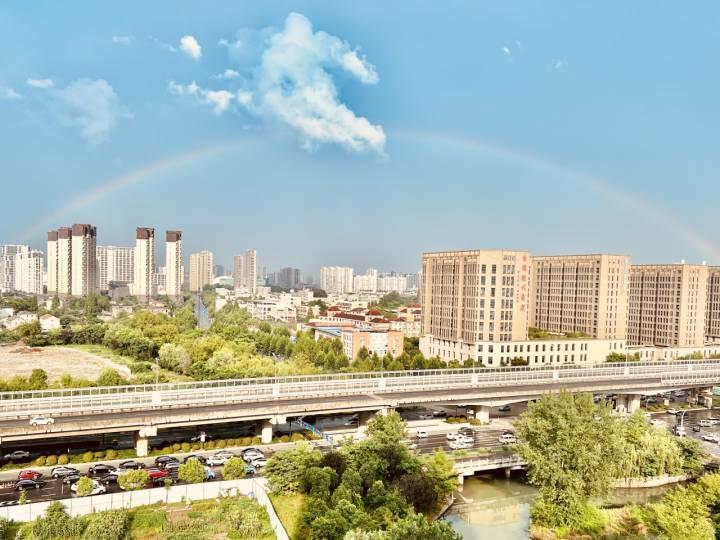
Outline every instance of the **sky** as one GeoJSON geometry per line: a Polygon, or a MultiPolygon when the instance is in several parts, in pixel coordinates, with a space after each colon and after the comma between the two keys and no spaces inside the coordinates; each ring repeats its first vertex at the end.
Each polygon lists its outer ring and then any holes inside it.
{"type": "Polygon", "coordinates": [[[73,223],[95,223],[100,245],[133,245],[135,226],[183,230],[184,252],[212,250],[218,264],[230,265],[233,255],[255,247],[262,264],[274,269],[292,265],[316,276],[321,265],[376,267],[383,271],[418,271],[425,251],[488,248],[524,249],[536,254],[612,252],[630,255],[635,262],[720,262],[719,99],[720,3],[480,1],[246,2],[239,1],[61,2],[3,2],[0,13],[0,243],[27,243],[44,250],[46,230],[73,223]]]}

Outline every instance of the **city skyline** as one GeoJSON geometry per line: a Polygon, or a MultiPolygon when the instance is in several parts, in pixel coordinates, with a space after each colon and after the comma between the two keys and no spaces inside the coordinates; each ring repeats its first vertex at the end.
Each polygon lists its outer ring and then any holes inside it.
{"type": "MultiPolygon", "coordinates": [[[[438,6],[417,6],[414,21],[401,39],[394,31],[405,17],[404,8],[371,2],[350,9],[300,2],[280,2],[269,7],[217,2],[212,13],[192,4],[132,4],[124,8],[91,5],[58,6],[45,2],[42,8],[57,25],[39,26],[44,39],[29,40],[25,29],[38,23],[30,6],[0,7],[1,43],[24,51],[5,66],[0,82],[0,140],[6,149],[2,242],[41,245],[45,232],[58,223],[92,223],[105,232],[104,245],[127,245],[126,233],[151,215],[154,228],[193,231],[183,244],[186,253],[209,249],[227,266],[241,246],[253,245],[274,268],[288,265],[310,269],[328,265],[414,270],[424,251],[473,248],[490,244],[539,253],[630,252],[636,262],[689,260],[720,265],[720,249],[712,233],[720,224],[712,203],[720,193],[714,145],[719,124],[712,91],[719,75],[703,66],[712,57],[707,26],[720,7],[709,6],[703,18],[642,2],[609,10],[596,6],[547,6],[542,10],[491,4],[464,6],[461,18],[438,6]],[[306,118],[308,104],[285,100],[281,111],[260,100],[270,85],[268,62],[277,51],[263,36],[273,36],[276,44],[301,35],[294,50],[331,90],[330,110],[346,116],[322,117],[345,135],[310,134],[291,118],[306,118]],[[665,29],[679,18],[686,23],[683,38],[669,43],[665,29]],[[349,55],[347,61],[317,52],[330,43],[349,55]],[[256,50],[237,45],[247,37],[260,37],[256,50]],[[657,24],[642,25],[650,9],[657,24]],[[603,28],[617,28],[610,43],[603,28]]],[[[293,73],[293,91],[308,88],[307,73],[293,73]]],[[[273,65],[286,74],[287,64],[273,65]]]]}

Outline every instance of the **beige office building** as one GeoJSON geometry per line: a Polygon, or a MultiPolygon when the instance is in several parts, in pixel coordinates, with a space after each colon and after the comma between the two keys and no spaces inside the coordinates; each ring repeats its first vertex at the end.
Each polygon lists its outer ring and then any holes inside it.
{"type": "Polygon", "coordinates": [[[628,345],[636,346],[683,347],[703,347],[705,340],[709,268],[704,265],[678,264],[662,264],[658,265],[632,265],[630,270],[627,335],[628,345]]]}
{"type": "Polygon", "coordinates": [[[173,300],[177,300],[182,298],[182,282],[183,278],[182,265],[182,232],[168,230],[166,233],[166,248],[165,271],[165,294],[173,300]]]}
{"type": "Polygon", "coordinates": [[[557,333],[579,332],[598,339],[622,340],[626,338],[628,287],[630,257],[622,255],[596,254],[585,255],[547,256],[532,257],[532,285],[530,317],[530,326],[557,333]]]}
{"type": "Polygon", "coordinates": [[[206,251],[202,251],[190,255],[189,287],[191,292],[201,292],[204,286],[212,283],[214,275],[214,261],[212,252],[206,251]]]}
{"type": "Polygon", "coordinates": [[[72,234],[71,247],[72,251],[71,264],[71,295],[83,297],[97,293],[97,266],[96,243],[96,227],[89,224],[74,224],[72,227],[72,234]]]}
{"type": "Polygon", "coordinates": [[[136,228],[136,241],[134,259],[134,266],[133,293],[141,302],[147,302],[156,295],[154,276],[155,270],[155,232],[154,228],[142,227],[136,228]]]}

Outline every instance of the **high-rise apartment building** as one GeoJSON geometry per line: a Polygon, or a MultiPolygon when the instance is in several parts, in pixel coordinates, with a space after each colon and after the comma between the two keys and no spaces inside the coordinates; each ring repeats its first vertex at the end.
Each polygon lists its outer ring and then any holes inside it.
{"type": "Polygon", "coordinates": [[[320,268],[320,288],[330,294],[344,294],[353,292],[353,285],[354,271],[352,267],[329,266],[325,266],[320,268]]]}
{"type": "Polygon", "coordinates": [[[182,271],[182,232],[167,230],[166,235],[165,281],[165,294],[173,300],[179,300],[182,296],[182,282],[183,278],[182,271]]]}
{"type": "Polygon", "coordinates": [[[155,267],[155,228],[139,227],[136,230],[136,241],[134,259],[134,274],[132,291],[139,301],[146,302],[156,295],[154,279],[155,267]]]}
{"type": "Polygon", "coordinates": [[[28,248],[19,252],[15,256],[15,265],[14,290],[37,295],[43,294],[43,285],[44,255],[42,251],[36,250],[32,250],[28,248]]]}
{"type": "Polygon", "coordinates": [[[130,247],[108,246],[96,246],[97,260],[98,288],[102,291],[108,291],[110,282],[126,284],[132,284],[134,281],[134,266],[135,248],[130,247]]]}
{"type": "Polygon", "coordinates": [[[47,233],[47,295],[54,295],[58,293],[58,230],[54,230],[47,233]]]}
{"type": "Polygon", "coordinates": [[[708,267],[707,303],[706,304],[706,326],[705,333],[707,341],[720,342],[720,266],[708,267]]]}
{"type": "Polygon", "coordinates": [[[532,258],[532,280],[530,326],[557,333],[578,332],[600,339],[625,339],[626,333],[630,257],[621,255],[589,254],[588,255],[542,256],[532,258]]]}
{"type": "Polygon", "coordinates": [[[82,297],[97,293],[97,266],[96,243],[96,227],[89,224],[73,224],[71,231],[72,236],[71,241],[71,295],[82,297]]]}
{"type": "Polygon", "coordinates": [[[190,255],[190,263],[189,288],[191,292],[201,292],[204,286],[212,284],[213,278],[213,268],[214,266],[213,253],[208,251],[203,251],[190,255]]]}
{"type": "Polygon", "coordinates": [[[282,288],[291,289],[297,288],[301,283],[301,273],[300,269],[288,267],[284,267],[269,277],[272,278],[272,284],[276,285],[282,288]]]}
{"type": "Polygon", "coordinates": [[[664,347],[702,347],[705,341],[709,269],[706,265],[693,265],[682,264],[632,265],[630,269],[628,311],[627,337],[628,345],[650,345],[664,347]]]}
{"type": "Polygon", "coordinates": [[[234,288],[238,289],[243,287],[245,282],[245,274],[244,257],[241,255],[235,255],[233,262],[234,263],[233,270],[233,276],[234,288]]]}
{"type": "Polygon", "coordinates": [[[57,285],[55,292],[59,295],[72,295],[72,269],[71,265],[72,261],[72,229],[68,227],[62,227],[57,230],[56,268],[57,266],[57,285]]]}
{"type": "Polygon", "coordinates": [[[353,290],[356,292],[376,292],[378,289],[378,270],[373,268],[368,268],[365,274],[353,276],[353,290]]]}
{"type": "Polygon", "coordinates": [[[0,292],[8,292],[14,290],[15,286],[16,266],[16,254],[29,250],[29,246],[7,244],[9,245],[0,245],[0,292]]]}
{"type": "Polygon", "coordinates": [[[244,285],[246,289],[254,295],[257,291],[258,270],[257,251],[254,249],[248,249],[245,253],[244,258],[245,272],[244,270],[245,283],[244,285]]]}

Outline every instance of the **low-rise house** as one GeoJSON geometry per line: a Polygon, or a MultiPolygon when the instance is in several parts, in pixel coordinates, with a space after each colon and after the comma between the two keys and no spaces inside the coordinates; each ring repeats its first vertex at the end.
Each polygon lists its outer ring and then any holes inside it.
{"type": "Polygon", "coordinates": [[[31,312],[25,311],[21,311],[15,315],[3,321],[4,327],[10,330],[14,330],[23,325],[28,324],[34,322],[38,320],[37,314],[31,312]]]}
{"type": "Polygon", "coordinates": [[[48,332],[52,330],[61,328],[60,318],[50,314],[43,314],[39,319],[40,324],[43,332],[48,332]]]}

